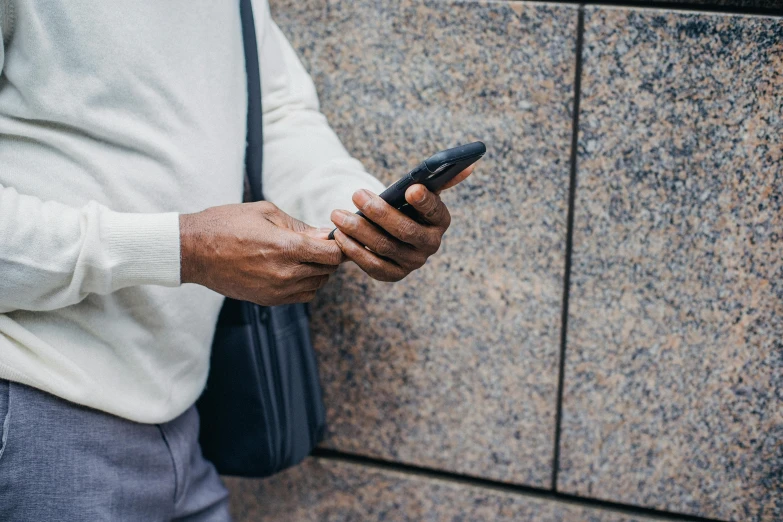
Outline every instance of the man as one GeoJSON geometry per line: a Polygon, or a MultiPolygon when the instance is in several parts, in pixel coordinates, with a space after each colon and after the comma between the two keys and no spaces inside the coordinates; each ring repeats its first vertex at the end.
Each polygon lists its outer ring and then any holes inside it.
{"type": "Polygon", "coordinates": [[[246,124],[245,68],[238,2],[196,0],[120,2],[0,0],[0,255],[0,520],[228,520],[227,492],[198,447],[198,416],[193,406],[206,380],[211,338],[224,295],[268,305],[310,300],[343,260],[352,260],[374,279],[395,282],[422,265],[437,249],[451,218],[441,200],[420,185],[408,189],[407,200],[422,213],[426,225],[407,218],[374,195],[384,187],[348,155],[320,112],[313,84],[270,15],[266,0],[254,1],[262,81],[265,141],[264,189],[268,202],[241,205],[246,124]],[[327,225],[331,220],[339,229],[333,241],[326,239],[327,231],[304,224],[327,225]],[[345,211],[354,204],[378,225],[345,211]]]}

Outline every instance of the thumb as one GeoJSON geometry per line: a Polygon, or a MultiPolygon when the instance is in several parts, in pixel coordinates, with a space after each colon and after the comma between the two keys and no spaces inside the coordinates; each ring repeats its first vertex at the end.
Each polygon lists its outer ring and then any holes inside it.
{"type": "Polygon", "coordinates": [[[333,229],[333,227],[326,227],[316,228],[308,226],[308,229],[303,231],[304,234],[314,239],[324,240],[328,240],[329,235],[333,229]]]}

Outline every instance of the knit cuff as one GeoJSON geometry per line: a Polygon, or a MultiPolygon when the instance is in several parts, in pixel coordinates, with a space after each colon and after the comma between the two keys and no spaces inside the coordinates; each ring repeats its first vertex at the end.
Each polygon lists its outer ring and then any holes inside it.
{"type": "Polygon", "coordinates": [[[178,212],[149,214],[108,212],[102,221],[103,232],[106,243],[106,252],[111,268],[112,285],[113,290],[136,285],[159,285],[172,287],[180,285],[180,233],[178,212]]]}

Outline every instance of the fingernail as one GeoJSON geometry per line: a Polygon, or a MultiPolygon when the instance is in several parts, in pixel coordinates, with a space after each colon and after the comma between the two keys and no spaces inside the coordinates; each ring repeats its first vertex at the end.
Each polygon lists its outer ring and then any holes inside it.
{"type": "Polygon", "coordinates": [[[364,206],[371,198],[369,194],[366,190],[363,189],[358,191],[354,194],[354,200],[357,204],[359,208],[363,208],[364,206]]]}
{"type": "Polygon", "coordinates": [[[344,222],[348,214],[346,211],[342,210],[334,210],[331,217],[333,222],[336,224],[342,225],[344,222]]]}
{"type": "Polygon", "coordinates": [[[424,190],[418,190],[414,191],[411,197],[414,203],[423,203],[426,198],[426,191],[424,190]]]}

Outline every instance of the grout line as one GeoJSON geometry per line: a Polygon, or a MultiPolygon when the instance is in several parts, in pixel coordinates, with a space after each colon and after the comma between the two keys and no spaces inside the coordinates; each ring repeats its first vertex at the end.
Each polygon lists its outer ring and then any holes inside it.
{"type": "Polygon", "coordinates": [[[778,17],[783,16],[783,1],[780,7],[766,7],[744,6],[709,4],[704,4],[693,2],[683,2],[660,0],[583,0],[586,5],[601,7],[618,7],[638,9],[663,10],[678,12],[686,12],[694,14],[704,13],[704,14],[761,16],[778,17]]]}
{"type": "Polygon", "coordinates": [[[393,472],[430,480],[439,480],[466,486],[491,490],[500,493],[516,495],[565,504],[577,507],[599,509],[626,515],[646,517],[655,520],[703,522],[721,522],[721,520],[666,511],[605,500],[583,497],[577,495],[553,491],[547,489],[524,485],[505,483],[500,481],[431,468],[417,466],[320,447],[316,447],[310,455],[314,458],[373,468],[389,472],[393,472]]]}
{"type": "Polygon", "coordinates": [[[599,7],[612,7],[634,9],[663,10],[677,12],[732,15],[741,15],[775,17],[783,17],[783,1],[779,7],[762,7],[704,4],[693,2],[679,2],[675,0],[565,0],[488,0],[492,2],[522,1],[530,3],[540,3],[554,5],[560,4],[599,7]]]}
{"type": "Polygon", "coordinates": [[[569,306],[571,271],[572,267],[573,237],[576,192],[577,184],[577,170],[580,102],[581,98],[582,56],[584,41],[584,5],[580,5],[577,18],[574,84],[574,93],[570,158],[569,183],[566,240],[562,306],[558,383],[557,393],[551,489],[556,493],[560,461],[560,442],[562,419],[566,356],[569,306]]]}

